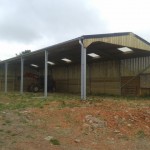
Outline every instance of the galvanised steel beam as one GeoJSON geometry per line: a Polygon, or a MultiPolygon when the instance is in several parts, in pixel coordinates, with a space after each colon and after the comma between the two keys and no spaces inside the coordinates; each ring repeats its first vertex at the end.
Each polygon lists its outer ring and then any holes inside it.
{"type": "Polygon", "coordinates": [[[24,81],[23,83],[24,79],[24,59],[21,55],[21,74],[20,87],[20,94],[23,94],[23,89],[24,81]]]}
{"type": "Polygon", "coordinates": [[[48,72],[48,62],[47,64],[48,60],[48,52],[49,51],[45,50],[45,67],[44,80],[44,97],[47,97],[47,81],[48,79],[47,80],[48,72]]]}
{"type": "Polygon", "coordinates": [[[79,40],[79,42],[81,46],[81,100],[86,100],[86,49],[83,44],[81,40],[79,40]]]}
{"type": "Polygon", "coordinates": [[[7,89],[8,81],[7,75],[8,77],[8,64],[9,63],[5,62],[5,85],[4,92],[7,93],[7,89]]]}

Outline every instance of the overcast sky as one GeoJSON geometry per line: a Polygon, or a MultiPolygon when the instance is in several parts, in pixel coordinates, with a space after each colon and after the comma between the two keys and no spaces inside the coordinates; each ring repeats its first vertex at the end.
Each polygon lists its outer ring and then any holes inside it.
{"type": "Polygon", "coordinates": [[[116,32],[133,32],[137,34],[146,40],[150,42],[150,4],[150,0],[0,0],[0,60],[4,60],[14,56],[22,51],[29,49],[33,51],[48,46],[61,42],[84,35],[91,34],[113,33],[116,32]]]}

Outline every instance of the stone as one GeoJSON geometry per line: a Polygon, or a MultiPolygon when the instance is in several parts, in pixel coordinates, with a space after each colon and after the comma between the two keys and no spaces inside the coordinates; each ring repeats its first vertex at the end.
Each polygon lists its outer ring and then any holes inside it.
{"type": "Polygon", "coordinates": [[[114,130],[114,133],[120,133],[120,131],[118,130],[114,130]]]}
{"type": "Polygon", "coordinates": [[[149,129],[149,126],[144,126],[148,129],[149,129]]]}
{"type": "Polygon", "coordinates": [[[116,116],[113,117],[117,120],[119,117],[117,114],[116,116]]]}
{"type": "Polygon", "coordinates": [[[83,124],[83,128],[89,128],[91,126],[89,124],[85,123],[83,124]]]}
{"type": "Polygon", "coordinates": [[[127,124],[128,127],[131,127],[131,124],[127,124]]]}
{"type": "Polygon", "coordinates": [[[76,139],[74,140],[76,143],[80,143],[82,141],[80,139],[76,139]]]}
{"type": "Polygon", "coordinates": [[[92,117],[92,115],[86,115],[85,117],[85,121],[89,121],[92,117]]]}
{"type": "Polygon", "coordinates": [[[101,120],[98,118],[94,117],[91,115],[87,115],[85,118],[85,122],[89,124],[92,128],[103,128],[107,126],[107,122],[103,120],[101,120]]]}
{"type": "Polygon", "coordinates": [[[44,138],[45,140],[49,141],[55,138],[52,136],[48,136],[44,138]]]}

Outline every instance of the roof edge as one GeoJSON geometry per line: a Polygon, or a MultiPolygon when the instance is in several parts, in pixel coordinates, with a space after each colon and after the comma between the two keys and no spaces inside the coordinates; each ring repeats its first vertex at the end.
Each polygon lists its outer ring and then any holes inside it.
{"type": "Polygon", "coordinates": [[[131,32],[120,32],[118,33],[113,33],[101,34],[85,35],[79,37],[63,42],[49,46],[38,50],[36,50],[27,54],[21,55],[14,57],[4,60],[1,61],[0,64],[14,60],[16,60],[20,58],[21,56],[25,57],[39,53],[45,51],[43,50],[48,50],[48,49],[57,47],[63,45],[65,45],[69,43],[74,42],[81,39],[84,40],[84,39],[97,38],[111,37],[116,36],[123,36],[130,35],[134,36],[145,43],[149,45],[150,45],[150,43],[139,36],[131,32]]]}
{"type": "Polygon", "coordinates": [[[100,38],[107,37],[120,36],[129,35],[133,32],[120,32],[116,33],[112,33],[100,34],[86,35],[81,36],[85,39],[94,38],[100,38]]]}
{"type": "Polygon", "coordinates": [[[130,35],[134,36],[146,44],[150,45],[150,43],[144,39],[132,32],[117,32],[119,33],[115,33],[101,34],[89,35],[85,35],[81,36],[85,39],[96,38],[103,38],[107,37],[120,36],[130,35]]]}
{"type": "Polygon", "coordinates": [[[56,44],[46,47],[36,50],[33,51],[29,53],[17,56],[4,60],[0,61],[0,64],[3,63],[11,61],[16,60],[22,57],[26,57],[32,55],[43,52],[45,50],[59,46],[64,45],[69,43],[74,42],[82,38],[82,36],[74,39],[73,39],[63,42],[56,44]]]}
{"type": "Polygon", "coordinates": [[[134,36],[145,43],[149,45],[150,45],[150,43],[146,40],[137,35],[133,33],[131,34],[134,36]]]}

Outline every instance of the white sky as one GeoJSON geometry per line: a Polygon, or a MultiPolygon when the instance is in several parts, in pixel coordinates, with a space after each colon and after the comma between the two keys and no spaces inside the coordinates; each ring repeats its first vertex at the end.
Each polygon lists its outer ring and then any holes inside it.
{"type": "Polygon", "coordinates": [[[33,51],[47,46],[74,38],[82,35],[91,34],[98,34],[120,32],[133,32],[146,40],[150,42],[150,0],[54,0],[34,0],[0,0],[0,60],[4,60],[14,56],[22,51],[29,49],[33,51]]]}

